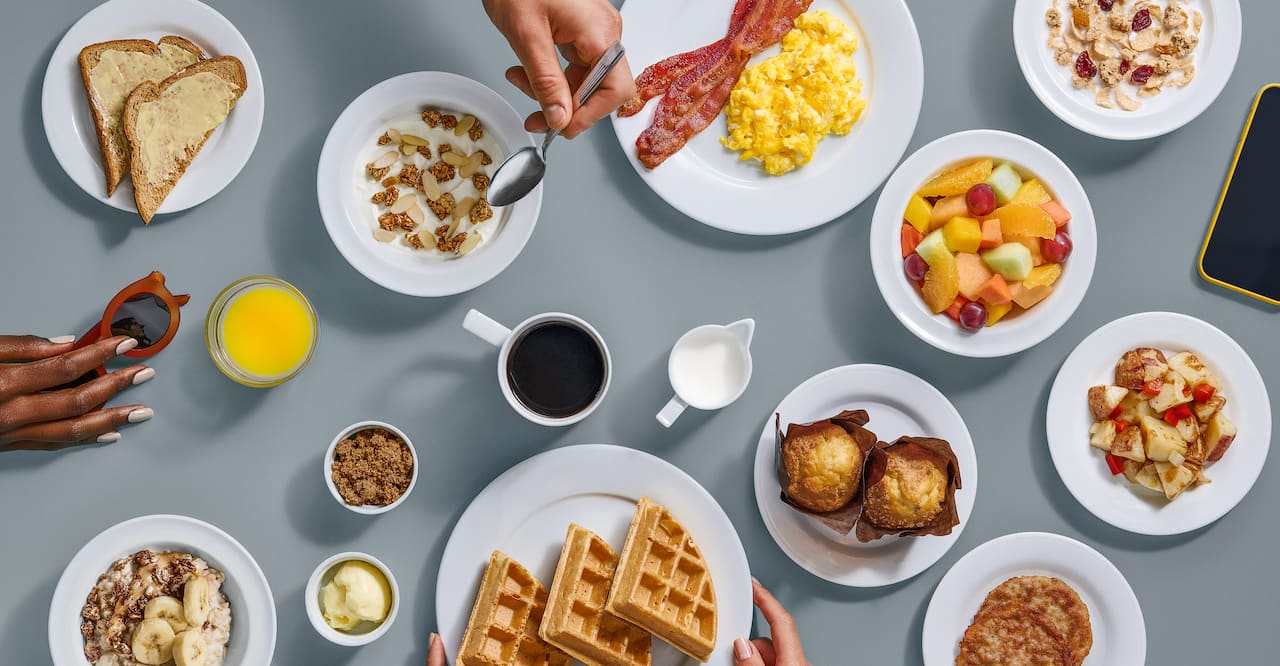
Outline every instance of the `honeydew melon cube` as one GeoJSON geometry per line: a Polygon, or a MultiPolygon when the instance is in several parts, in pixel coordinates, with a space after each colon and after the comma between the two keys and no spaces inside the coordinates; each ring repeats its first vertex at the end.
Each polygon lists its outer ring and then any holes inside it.
{"type": "Polygon", "coordinates": [[[935,230],[924,237],[924,239],[916,246],[916,253],[920,255],[930,267],[934,267],[952,257],[952,253],[948,248],[941,230],[935,230]],[[941,257],[945,254],[946,258],[941,257]]]}
{"type": "Polygon", "coordinates": [[[981,253],[982,259],[992,271],[999,274],[1009,282],[1020,281],[1027,277],[1033,267],[1033,261],[1030,251],[1020,243],[1010,242],[981,253]]]}
{"type": "Polygon", "coordinates": [[[1012,165],[1006,162],[1001,164],[993,170],[985,182],[993,188],[998,202],[1002,205],[1008,204],[1016,195],[1023,182],[1021,178],[1012,165]]]}

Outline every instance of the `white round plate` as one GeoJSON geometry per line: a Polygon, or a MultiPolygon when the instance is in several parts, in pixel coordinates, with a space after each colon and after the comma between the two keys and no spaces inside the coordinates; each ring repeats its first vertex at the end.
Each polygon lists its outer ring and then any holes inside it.
{"type": "MultiPolygon", "coordinates": [[[[1141,108],[1133,112],[1098,107],[1092,89],[1074,89],[1072,67],[1056,64],[1053,51],[1047,45],[1050,33],[1044,14],[1052,5],[1051,0],[1017,0],[1013,14],[1013,35],[1016,54],[1020,68],[1030,88],[1048,109],[1066,123],[1086,133],[1103,138],[1119,140],[1138,140],[1160,136],[1180,128],[1200,115],[1221,93],[1234,69],[1240,48],[1242,27],[1241,10],[1238,0],[1182,0],[1187,9],[1201,11],[1205,17],[1199,45],[1195,50],[1196,77],[1184,88],[1168,87],[1156,97],[1143,99],[1141,108]]],[[[1067,0],[1057,0],[1058,9],[1070,20],[1067,0]]]]}
{"type": "Polygon", "coordinates": [[[154,41],[169,34],[188,38],[211,56],[233,55],[243,62],[249,86],[223,124],[214,132],[157,212],[161,214],[183,211],[207,201],[228,185],[240,172],[254,151],[263,122],[264,92],[262,76],[252,50],[240,32],[215,9],[194,0],[110,0],[89,11],[67,31],[53,53],[43,82],[42,111],[44,128],[53,153],[67,175],[89,195],[120,210],[136,211],[131,180],[126,178],[108,199],[99,144],[78,61],[79,52],[84,46],[109,40],[142,38],[154,41]]]}
{"type": "MultiPolygon", "coordinates": [[[[868,106],[847,137],[828,136],[818,145],[812,162],[781,177],[766,175],[757,161],[739,161],[737,152],[724,148],[719,141],[727,132],[723,114],[653,171],[637,161],[635,140],[650,123],[657,99],[651,100],[642,112],[627,118],[613,117],[614,130],[626,156],[643,180],[665,201],[689,217],[721,230],[753,235],[781,235],[811,229],[843,215],[864,201],[885,179],[904,152],[914,132],[921,107],[924,79],[920,40],[911,14],[903,0],[815,0],[810,9],[832,12],[859,35],[859,47],[854,58],[868,106]]],[[[733,2],[689,2],[685,0],[627,0],[621,10],[626,27],[625,43],[629,62],[636,75],[646,66],[670,56],[724,38],[733,2]]],[[[776,45],[753,58],[753,64],[780,52],[776,45]]]]}
{"type": "MultiPolygon", "coordinates": [[[[718,613],[716,646],[709,663],[715,666],[733,665],[732,640],[749,634],[753,617],[751,577],[746,556],[734,526],[713,497],[684,471],[648,453],[613,445],[580,445],[556,449],[530,457],[496,478],[474,499],[455,525],[444,551],[438,575],[436,598],[437,620],[448,653],[456,656],[481,578],[493,550],[500,549],[526,567],[546,586],[550,586],[569,523],[575,522],[602,535],[617,551],[622,548],[637,500],[645,495],[668,508],[695,538],[702,551],[715,585],[718,613]]],[[[694,666],[697,662],[659,640],[653,641],[652,666],[694,666]]]]}
{"type": "Polygon", "coordinates": [[[232,625],[226,657],[228,665],[270,664],[274,652],[277,626],[274,602],[268,582],[254,559],[238,541],[215,526],[189,517],[170,515],[152,515],[127,520],[107,529],[88,542],[74,557],[64,571],[56,587],[50,607],[49,640],[53,663],[57,666],[81,666],[85,663],[83,638],[80,633],[80,612],[91,589],[116,560],[142,549],[187,552],[202,558],[226,575],[222,590],[231,605],[232,625]]]}
{"type": "Polygon", "coordinates": [[[355,269],[377,284],[400,293],[417,296],[445,296],[470,290],[497,276],[519,255],[532,233],[541,207],[542,185],[518,202],[506,208],[502,230],[471,254],[455,260],[442,260],[402,250],[374,240],[366,201],[357,201],[353,178],[363,175],[364,164],[357,164],[360,153],[395,118],[414,113],[427,106],[438,106],[474,114],[494,137],[505,155],[534,143],[523,127],[523,119],[501,95],[473,80],[447,72],[414,72],[393,77],[368,89],[348,105],[333,126],[323,146],[318,169],[317,184],[320,209],[326,229],[338,250],[355,269]]]}
{"type": "Polygon", "coordinates": [[[1086,660],[1088,664],[1144,664],[1146,655],[1145,623],[1138,600],[1122,573],[1098,551],[1074,539],[1050,533],[1024,532],[998,537],[975,548],[957,561],[939,583],[932,596],[924,619],[922,645],[925,666],[954,666],[961,638],[990,591],[1009,578],[1026,575],[1040,575],[1058,578],[1075,589],[1089,610],[1094,643],[1086,660]]]}
{"type": "Polygon", "coordinates": [[[873,272],[880,291],[891,311],[908,330],[932,346],[954,354],[972,357],[998,357],[1020,352],[1048,338],[1070,318],[1087,292],[1096,263],[1097,235],[1092,208],[1083,187],[1068,167],[1049,150],[1025,137],[996,130],[971,130],[945,136],[925,146],[904,161],[887,182],[879,198],[871,225],[870,246],[873,272]],[[983,157],[1010,162],[1024,172],[1036,176],[1073,216],[1066,228],[1074,247],[1051,294],[1030,310],[972,334],[962,329],[946,315],[929,312],[917,288],[905,277],[900,249],[900,233],[908,200],[925,182],[946,169],[983,157]]]}
{"type": "Polygon", "coordinates": [[[1063,363],[1051,390],[1046,418],[1048,445],[1055,467],[1068,490],[1092,514],[1115,527],[1146,535],[1174,535],[1196,530],[1222,517],[1242,500],[1258,478],[1269,449],[1272,426],[1270,403],[1264,381],[1247,353],[1224,332],[1207,323],[1187,315],[1163,312],[1149,312],[1124,317],[1103,326],[1083,340],[1063,363]],[[1238,435],[1221,461],[1207,464],[1203,472],[1214,482],[1189,489],[1172,501],[1109,473],[1103,452],[1089,445],[1092,418],[1087,405],[1087,390],[1094,385],[1113,384],[1115,364],[1125,352],[1141,345],[1161,349],[1167,354],[1186,350],[1196,354],[1222,382],[1226,414],[1238,427],[1238,435]]]}
{"type": "Polygon", "coordinates": [[[871,420],[866,426],[882,441],[891,442],[902,436],[937,437],[949,441],[958,460],[962,486],[955,495],[960,521],[949,536],[887,537],[865,544],[858,541],[852,533],[843,537],[781,501],[776,469],[776,442],[774,412],[770,412],[759,440],[754,466],[755,496],[762,520],[776,543],[795,563],[815,575],[843,586],[866,588],[889,585],[914,577],[938,561],[954,544],[966,526],[973,507],[977,488],[977,461],[972,439],[960,414],[941,392],[920,378],[899,369],[879,365],[861,364],[838,367],[818,374],[796,387],[777,407],[784,431],[789,423],[808,423],[833,416],[846,409],[866,409],[871,420]]]}

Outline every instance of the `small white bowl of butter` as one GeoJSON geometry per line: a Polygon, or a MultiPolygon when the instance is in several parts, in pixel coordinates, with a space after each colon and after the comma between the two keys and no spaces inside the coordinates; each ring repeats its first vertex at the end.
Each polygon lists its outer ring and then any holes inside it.
{"type": "Polygon", "coordinates": [[[394,576],[385,564],[373,556],[358,552],[343,552],[330,557],[317,566],[306,586],[304,601],[308,618],[317,632],[329,641],[342,646],[355,647],[365,645],[378,639],[388,631],[396,618],[399,608],[399,588],[394,576]]]}

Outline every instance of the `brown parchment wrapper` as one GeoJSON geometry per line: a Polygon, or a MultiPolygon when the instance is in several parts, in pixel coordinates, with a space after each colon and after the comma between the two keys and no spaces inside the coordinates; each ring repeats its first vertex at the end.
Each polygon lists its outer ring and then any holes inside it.
{"type": "Polygon", "coordinates": [[[863,519],[857,520],[855,536],[861,542],[868,542],[893,534],[902,537],[929,536],[947,536],[960,521],[954,499],[955,491],[962,487],[958,461],[949,443],[943,439],[904,436],[892,443],[882,443],[869,453],[863,471],[863,489],[873,486],[881,481],[885,472],[888,456],[893,455],[927,460],[945,470],[948,482],[942,510],[928,526],[908,530],[886,529],[878,527],[863,519]]]}
{"type": "Polygon", "coordinates": [[[847,535],[852,531],[862,512],[862,488],[864,484],[860,482],[858,491],[850,502],[840,508],[830,512],[816,512],[799,505],[788,497],[785,489],[791,486],[791,478],[783,462],[782,445],[794,428],[806,428],[817,424],[832,423],[842,428],[852,436],[863,454],[863,476],[866,472],[865,466],[869,457],[868,453],[877,446],[878,438],[874,433],[863,427],[870,421],[866,410],[846,410],[831,418],[806,424],[788,424],[786,436],[781,427],[781,414],[775,414],[776,443],[775,450],[775,466],[781,490],[780,495],[781,500],[798,512],[814,517],[825,526],[842,535],[847,535]]]}

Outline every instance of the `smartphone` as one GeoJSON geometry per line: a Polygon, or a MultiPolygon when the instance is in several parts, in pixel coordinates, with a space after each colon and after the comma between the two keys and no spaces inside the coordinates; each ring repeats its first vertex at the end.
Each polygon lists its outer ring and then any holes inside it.
{"type": "Polygon", "coordinates": [[[1280,217],[1274,214],[1280,170],[1280,84],[1272,84],[1260,89],[1246,124],[1213,219],[1209,227],[1199,258],[1199,271],[1204,280],[1274,305],[1280,305],[1280,217]]]}

